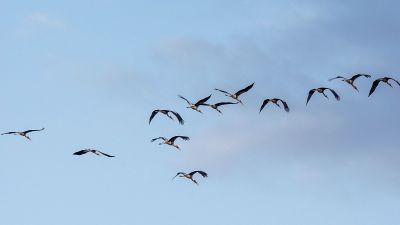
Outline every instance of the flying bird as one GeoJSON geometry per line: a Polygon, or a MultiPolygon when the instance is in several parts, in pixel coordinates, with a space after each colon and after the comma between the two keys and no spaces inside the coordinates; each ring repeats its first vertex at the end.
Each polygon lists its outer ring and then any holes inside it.
{"type": "Polygon", "coordinates": [[[330,88],[323,87],[319,88],[311,89],[309,92],[306,104],[306,106],[313,95],[315,91],[316,92],[320,93],[325,97],[328,99],[330,98],[323,92],[326,90],[330,90],[332,94],[333,94],[337,101],[341,100],[340,99],[340,96],[332,89],[330,88]]]}
{"type": "Polygon", "coordinates": [[[182,125],[184,124],[184,120],[182,118],[177,112],[169,110],[165,110],[157,109],[153,111],[151,115],[149,121],[149,125],[153,119],[159,112],[165,115],[171,119],[174,120],[172,116],[168,114],[171,113],[177,118],[179,123],[182,125]]]}
{"type": "Polygon", "coordinates": [[[164,141],[160,143],[159,144],[159,145],[163,145],[164,144],[172,146],[178,149],[179,151],[180,149],[180,147],[174,143],[176,139],[180,138],[186,141],[189,140],[190,140],[190,138],[186,136],[175,136],[173,137],[169,139],[168,139],[164,137],[160,137],[152,139],[151,142],[153,142],[159,139],[161,139],[164,141]]]}
{"type": "Polygon", "coordinates": [[[275,98],[271,99],[266,99],[264,100],[260,109],[259,113],[261,113],[261,112],[268,103],[271,102],[277,106],[280,107],[282,107],[277,103],[280,102],[283,104],[284,108],[285,111],[288,112],[290,111],[289,107],[287,103],[281,99],[275,98]]]}
{"type": "Polygon", "coordinates": [[[389,83],[390,79],[391,80],[395,81],[400,87],[400,82],[395,79],[388,77],[384,77],[382,78],[376,79],[373,83],[369,93],[369,97],[372,93],[374,93],[375,90],[379,83],[382,82],[386,83],[388,85],[393,88],[392,84],[389,83]]]}
{"type": "Polygon", "coordinates": [[[347,78],[340,76],[335,77],[328,80],[331,81],[337,79],[343,79],[341,80],[349,84],[357,91],[359,91],[357,87],[356,87],[354,83],[356,79],[362,76],[368,78],[372,77],[370,76],[372,75],[364,74],[357,74],[351,77],[352,78],[347,78]]]}
{"type": "Polygon", "coordinates": [[[240,90],[237,92],[233,94],[230,93],[223,90],[217,89],[213,89],[219,91],[225,94],[225,96],[227,96],[241,103],[242,104],[243,104],[241,100],[240,101],[239,96],[243,94],[244,93],[248,92],[254,85],[254,83],[252,83],[252,84],[241,90],[240,90]]]}
{"type": "Polygon", "coordinates": [[[204,105],[204,103],[206,103],[211,97],[211,95],[210,95],[207,97],[202,99],[195,103],[193,103],[188,100],[184,97],[180,95],[179,96],[180,98],[185,100],[189,105],[187,108],[190,108],[198,112],[202,113],[202,112],[199,108],[199,106],[204,105]]]}
{"type": "Polygon", "coordinates": [[[196,184],[198,185],[197,181],[193,179],[193,175],[197,173],[198,173],[203,177],[205,178],[209,176],[208,175],[206,172],[200,171],[194,171],[192,172],[187,174],[187,173],[182,172],[178,172],[175,177],[171,178],[173,179],[178,176],[180,177],[184,177],[191,180],[192,181],[196,184]]]}
{"type": "Polygon", "coordinates": [[[79,151],[78,151],[72,154],[75,155],[81,155],[91,152],[89,153],[93,153],[100,156],[101,155],[109,157],[116,157],[111,155],[110,155],[100,151],[93,149],[83,149],[79,151]]]}
{"type": "Polygon", "coordinates": [[[222,114],[222,112],[217,108],[223,105],[236,104],[238,104],[238,102],[232,103],[234,102],[219,102],[221,103],[211,104],[202,104],[208,106],[214,109],[220,113],[222,114]]]}
{"type": "Polygon", "coordinates": [[[29,136],[27,134],[31,132],[43,131],[46,128],[41,128],[43,129],[35,130],[29,130],[18,132],[12,132],[2,133],[1,135],[13,134],[14,135],[19,135],[28,139],[29,140],[31,140],[29,136]]]}

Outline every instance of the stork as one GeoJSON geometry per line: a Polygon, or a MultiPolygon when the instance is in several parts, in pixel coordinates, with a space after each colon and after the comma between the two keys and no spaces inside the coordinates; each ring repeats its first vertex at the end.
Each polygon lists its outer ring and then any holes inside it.
{"type": "Polygon", "coordinates": [[[210,95],[207,97],[202,99],[195,103],[193,103],[188,100],[184,97],[180,95],[179,96],[180,98],[185,100],[189,105],[187,108],[189,108],[201,113],[203,112],[199,109],[199,106],[204,105],[204,103],[208,101],[211,97],[211,95],[210,95]]]}
{"type": "Polygon", "coordinates": [[[285,111],[288,112],[290,111],[289,107],[287,103],[281,99],[277,98],[272,98],[274,99],[266,99],[264,100],[259,112],[260,114],[261,112],[266,105],[270,102],[274,104],[280,108],[281,106],[277,103],[280,102],[283,104],[284,108],[285,111]]]}
{"type": "Polygon", "coordinates": [[[194,174],[198,173],[203,177],[205,178],[209,176],[208,175],[206,172],[202,171],[192,171],[194,172],[186,173],[182,172],[178,172],[175,177],[171,178],[173,179],[178,176],[181,177],[187,178],[188,179],[192,181],[196,184],[198,185],[197,181],[193,179],[194,174]]]}
{"type": "Polygon", "coordinates": [[[372,92],[373,94],[376,88],[379,84],[381,82],[385,83],[391,87],[393,88],[392,84],[389,83],[390,79],[391,80],[395,81],[400,87],[400,82],[393,78],[388,77],[384,77],[382,78],[376,79],[373,83],[369,93],[369,96],[371,96],[372,92]]]}
{"type": "Polygon", "coordinates": [[[337,79],[343,79],[341,80],[351,85],[357,92],[359,91],[357,87],[356,87],[354,83],[356,79],[362,76],[368,78],[372,77],[370,76],[372,75],[364,74],[357,74],[351,77],[352,78],[347,78],[340,76],[335,77],[328,80],[331,81],[337,79]]]}
{"type": "Polygon", "coordinates": [[[236,104],[240,103],[238,102],[234,102],[236,103],[230,102],[219,102],[221,103],[211,104],[202,104],[208,106],[214,109],[220,113],[223,114],[218,108],[219,107],[223,105],[236,104]]]}
{"type": "Polygon", "coordinates": [[[340,97],[333,89],[324,87],[319,88],[311,89],[309,92],[306,104],[306,106],[314,93],[315,92],[321,93],[322,95],[328,99],[330,98],[323,92],[326,90],[330,90],[332,94],[333,94],[337,101],[340,101],[340,97]]]}
{"type": "Polygon", "coordinates": [[[33,130],[20,131],[14,132],[10,132],[2,133],[1,135],[13,134],[14,135],[19,135],[28,139],[29,140],[31,140],[29,136],[27,134],[31,132],[35,132],[42,131],[46,128],[41,128],[43,129],[33,130]]]}
{"type": "Polygon", "coordinates": [[[81,155],[91,152],[89,153],[93,153],[99,156],[104,155],[102,156],[111,157],[116,157],[105,153],[98,150],[92,149],[83,149],[79,151],[78,151],[72,154],[75,155],[81,155]]]}
{"type": "Polygon", "coordinates": [[[184,124],[184,121],[180,115],[176,112],[171,110],[157,109],[153,111],[151,115],[149,121],[149,125],[153,119],[159,112],[165,115],[171,119],[174,120],[171,115],[168,114],[171,113],[177,118],[179,123],[182,125],[184,124]]]}
{"type": "Polygon", "coordinates": [[[241,90],[240,90],[233,94],[223,90],[219,89],[213,89],[219,91],[225,94],[225,96],[229,97],[233,99],[242,104],[243,104],[241,100],[240,101],[239,96],[243,94],[244,93],[248,92],[254,85],[256,83],[252,83],[252,84],[241,90]]]}
{"type": "Polygon", "coordinates": [[[159,144],[159,145],[163,145],[164,144],[172,146],[178,149],[179,151],[180,149],[180,147],[174,143],[177,138],[180,138],[186,141],[189,140],[190,140],[190,138],[186,136],[175,136],[173,137],[169,139],[168,139],[164,137],[160,137],[152,139],[151,142],[153,142],[157,140],[161,139],[164,141],[160,143],[159,144]]]}

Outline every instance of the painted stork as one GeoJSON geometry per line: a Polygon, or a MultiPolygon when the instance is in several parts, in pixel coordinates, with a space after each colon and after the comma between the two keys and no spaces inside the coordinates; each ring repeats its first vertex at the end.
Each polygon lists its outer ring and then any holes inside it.
{"type": "Polygon", "coordinates": [[[102,156],[111,157],[116,157],[105,153],[98,150],[92,149],[83,149],[79,151],[78,151],[72,154],[75,155],[81,155],[91,152],[89,153],[93,153],[99,156],[104,155],[102,156]]]}
{"type": "Polygon", "coordinates": [[[204,104],[202,105],[208,106],[214,109],[220,113],[223,114],[218,108],[219,107],[223,105],[236,104],[240,103],[238,102],[234,102],[236,103],[230,102],[219,102],[221,103],[211,104],[204,104]]]}
{"type": "Polygon", "coordinates": [[[194,174],[198,173],[203,177],[205,178],[209,176],[208,175],[206,172],[200,171],[192,171],[194,172],[186,173],[182,172],[178,172],[175,177],[171,178],[173,179],[178,176],[180,177],[184,177],[192,181],[196,184],[198,185],[197,181],[193,179],[194,174]]]}
{"type": "Polygon", "coordinates": [[[2,133],[1,135],[13,134],[14,135],[19,135],[28,139],[29,140],[31,140],[29,136],[27,134],[31,132],[35,132],[42,131],[46,128],[41,128],[43,129],[33,130],[29,130],[17,132],[12,132],[2,133]]]}
{"type": "Polygon", "coordinates": [[[149,125],[153,119],[159,112],[165,115],[171,119],[174,120],[171,115],[168,114],[171,113],[177,118],[179,123],[182,125],[184,124],[184,120],[182,118],[177,112],[169,110],[168,110],[157,109],[153,111],[151,115],[149,121],[149,125]]]}
{"type": "Polygon", "coordinates": [[[341,80],[349,84],[357,91],[359,91],[357,87],[356,87],[354,83],[356,79],[362,76],[368,78],[372,77],[370,76],[372,75],[364,74],[357,74],[351,77],[352,78],[347,78],[340,76],[335,77],[328,80],[331,81],[337,79],[343,79],[341,80]]]}
{"type": "Polygon", "coordinates": [[[309,92],[306,104],[306,106],[313,95],[315,91],[316,92],[320,93],[325,97],[328,99],[330,98],[323,92],[326,90],[330,90],[332,94],[333,94],[337,101],[340,101],[340,97],[333,89],[324,87],[319,88],[311,89],[309,92]]]}
{"type": "Polygon", "coordinates": [[[237,92],[233,94],[230,93],[220,89],[213,89],[219,91],[225,94],[225,96],[227,96],[241,103],[242,104],[243,104],[241,100],[239,98],[240,94],[241,96],[242,94],[247,92],[253,87],[255,83],[252,83],[252,84],[241,90],[240,90],[237,92]]]}
{"type": "Polygon", "coordinates": [[[379,84],[381,82],[385,83],[391,87],[393,88],[392,84],[389,83],[390,79],[391,80],[395,81],[400,87],[400,82],[395,79],[388,77],[384,77],[382,78],[376,79],[373,83],[369,93],[369,96],[371,96],[372,92],[373,94],[376,88],[379,84]]]}
{"type": "Polygon", "coordinates": [[[285,111],[288,112],[290,111],[289,107],[287,103],[281,99],[275,98],[271,99],[266,99],[264,100],[260,109],[259,113],[261,113],[261,112],[268,103],[270,102],[274,104],[280,108],[281,106],[277,103],[280,102],[283,104],[284,108],[285,111]]]}
{"type": "Polygon", "coordinates": [[[210,95],[207,97],[202,99],[195,103],[195,104],[191,102],[184,97],[180,95],[179,96],[180,98],[185,100],[189,105],[187,108],[189,108],[201,113],[203,112],[199,109],[199,106],[204,105],[204,103],[206,103],[211,97],[211,95],[210,95]]]}
{"type": "Polygon", "coordinates": [[[153,142],[159,139],[161,139],[164,141],[160,143],[159,144],[159,145],[163,145],[164,144],[172,146],[178,149],[179,151],[180,149],[180,147],[174,143],[177,138],[180,138],[186,141],[189,140],[190,140],[190,138],[186,136],[175,136],[173,137],[169,139],[168,139],[164,137],[160,137],[152,139],[151,142],[153,142]]]}

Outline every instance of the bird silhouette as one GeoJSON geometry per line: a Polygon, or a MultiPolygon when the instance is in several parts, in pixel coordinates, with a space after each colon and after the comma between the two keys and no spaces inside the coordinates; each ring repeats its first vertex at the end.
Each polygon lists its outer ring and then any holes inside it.
{"type": "Polygon", "coordinates": [[[11,132],[2,133],[1,135],[9,135],[7,134],[19,135],[28,139],[29,140],[31,140],[29,136],[26,134],[33,132],[43,131],[46,128],[41,128],[43,129],[35,129],[23,131],[11,132]]]}

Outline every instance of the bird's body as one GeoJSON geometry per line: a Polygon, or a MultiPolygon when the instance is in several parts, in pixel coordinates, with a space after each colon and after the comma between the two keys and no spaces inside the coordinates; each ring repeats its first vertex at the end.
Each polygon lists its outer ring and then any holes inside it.
{"type": "Polygon", "coordinates": [[[199,106],[204,105],[211,97],[211,95],[209,95],[209,96],[202,99],[195,103],[192,103],[192,102],[188,100],[184,97],[180,95],[179,96],[180,98],[185,100],[189,105],[190,106],[186,107],[196,111],[200,113],[202,113],[202,112],[199,108],[199,106]]]}
{"type": "Polygon", "coordinates": [[[326,98],[329,99],[329,97],[323,92],[326,90],[330,90],[332,94],[333,94],[337,101],[341,100],[340,99],[340,96],[332,89],[330,88],[323,87],[319,88],[311,89],[309,92],[306,104],[307,105],[312,96],[315,92],[317,92],[321,94],[326,98]]]}
{"type": "Polygon", "coordinates": [[[268,103],[270,102],[274,104],[280,108],[281,106],[277,103],[281,102],[283,104],[284,108],[285,111],[288,112],[290,111],[289,107],[287,103],[281,99],[277,98],[272,98],[274,99],[266,99],[264,100],[259,112],[260,114],[261,112],[268,103]]]}
{"type": "Polygon", "coordinates": [[[213,89],[219,91],[225,94],[225,96],[229,97],[233,99],[242,104],[244,103],[239,99],[240,95],[242,95],[244,93],[248,92],[254,85],[254,83],[252,83],[252,84],[243,89],[238,91],[235,93],[233,93],[233,94],[223,90],[219,89],[213,89]]]}
{"type": "Polygon", "coordinates": [[[373,83],[369,93],[369,96],[375,91],[377,86],[378,86],[380,82],[386,83],[388,85],[393,88],[392,84],[389,83],[390,79],[391,80],[395,81],[400,87],[400,82],[393,78],[388,77],[384,77],[382,78],[376,79],[373,83]]]}
{"type": "Polygon", "coordinates": [[[194,174],[198,173],[203,177],[205,178],[209,176],[208,175],[206,172],[202,171],[192,171],[194,172],[186,173],[182,172],[178,172],[175,177],[171,178],[173,179],[178,176],[181,177],[182,177],[186,178],[190,180],[196,184],[198,185],[197,181],[193,179],[194,174]]]}
{"type": "Polygon", "coordinates": [[[160,139],[164,141],[158,144],[161,145],[163,145],[164,144],[172,146],[178,149],[179,151],[180,149],[180,147],[179,146],[175,144],[175,140],[178,138],[180,138],[186,141],[189,140],[190,140],[190,138],[186,136],[175,136],[173,137],[169,139],[168,139],[164,137],[160,137],[152,139],[151,142],[153,142],[160,139]]]}
{"type": "Polygon", "coordinates": [[[149,124],[150,124],[154,117],[159,113],[161,113],[165,115],[171,119],[172,120],[174,120],[172,116],[168,114],[171,113],[178,119],[178,121],[182,126],[184,123],[184,121],[180,115],[176,112],[171,110],[157,109],[153,111],[151,115],[149,120],[149,124]]]}
{"type": "Polygon", "coordinates": [[[347,78],[340,76],[338,76],[334,78],[329,79],[329,81],[331,81],[337,79],[343,79],[341,80],[347,83],[353,87],[356,91],[359,91],[357,87],[356,87],[354,83],[356,79],[362,76],[368,78],[372,77],[370,76],[372,75],[364,74],[357,74],[351,77],[352,78],[347,78]]]}
{"type": "Polygon", "coordinates": [[[78,151],[72,154],[75,155],[82,155],[90,152],[91,153],[95,154],[99,156],[104,155],[102,156],[112,157],[116,157],[105,153],[98,150],[92,149],[83,149],[79,151],[78,151]]]}
{"type": "Polygon", "coordinates": [[[13,134],[14,135],[19,135],[28,139],[29,140],[31,140],[29,136],[27,134],[31,132],[35,132],[42,131],[46,128],[41,128],[43,129],[32,130],[20,131],[14,132],[10,132],[2,133],[1,135],[13,134]]]}
{"type": "Polygon", "coordinates": [[[202,104],[210,107],[211,107],[211,108],[216,110],[217,111],[222,114],[222,112],[217,108],[223,105],[236,104],[240,103],[238,102],[234,102],[236,103],[230,102],[219,102],[221,103],[211,104],[202,104]]]}

